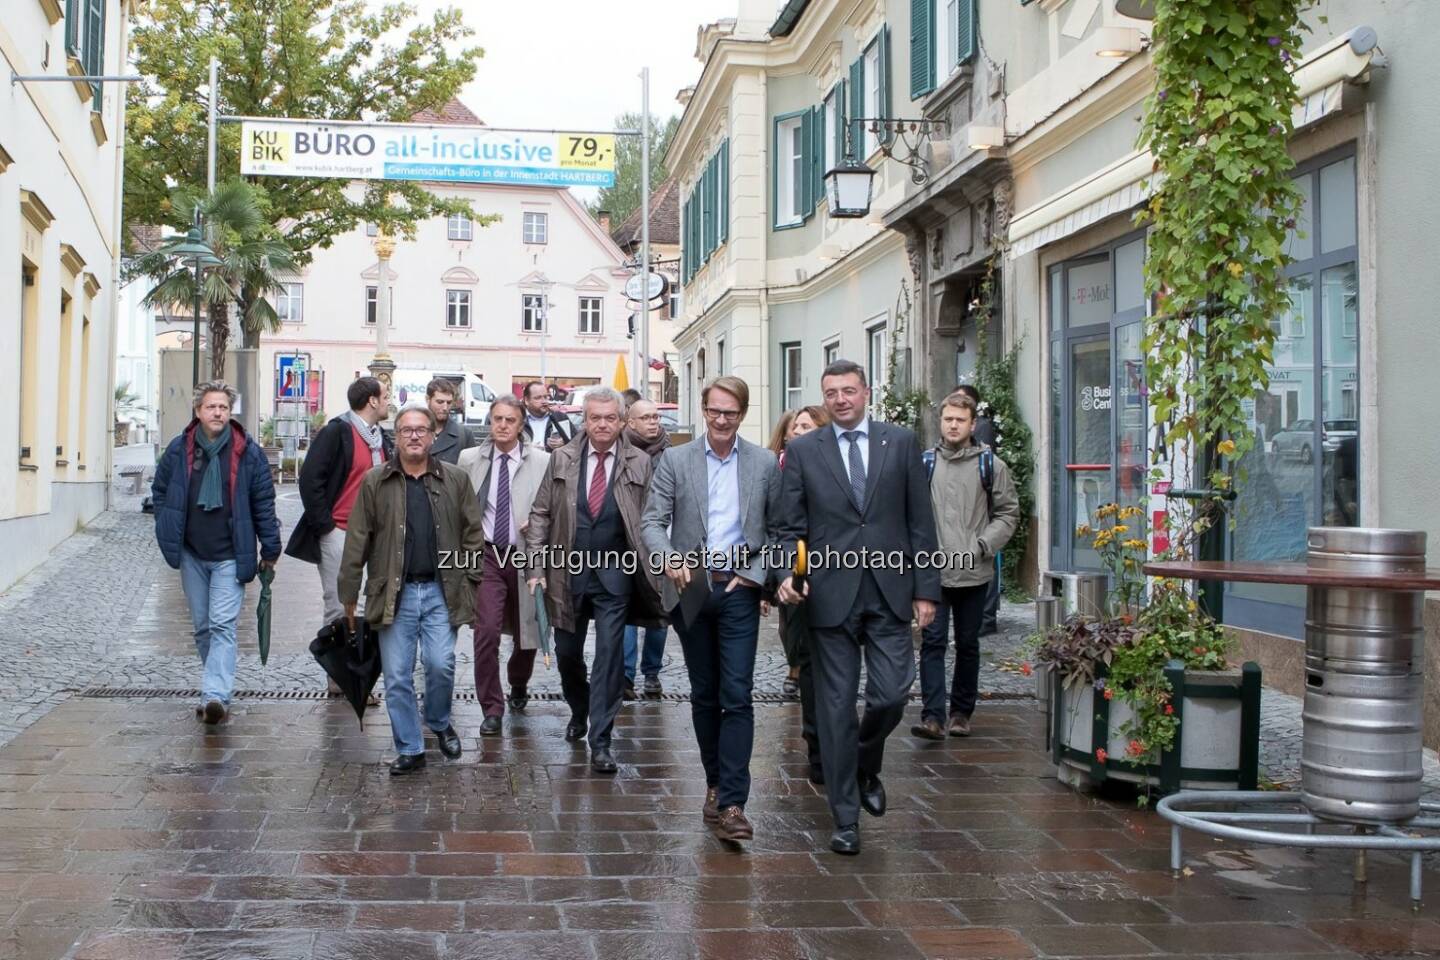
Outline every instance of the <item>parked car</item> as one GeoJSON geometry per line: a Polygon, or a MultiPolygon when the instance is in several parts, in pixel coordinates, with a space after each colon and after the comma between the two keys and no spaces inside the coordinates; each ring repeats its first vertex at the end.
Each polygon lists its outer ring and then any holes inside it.
{"type": "MultiPolygon", "coordinates": [[[[1314,463],[1314,420],[1302,419],[1277,432],[1270,441],[1270,452],[1277,457],[1298,459],[1303,464],[1314,463]]],[[[1332,454],[1341,449],[1342,443],[1347,440],[1353,440],[1358,437],[1358,421],[1353,419],[1323,420],[1320,441],[1322,450],[1332,454]]]]}

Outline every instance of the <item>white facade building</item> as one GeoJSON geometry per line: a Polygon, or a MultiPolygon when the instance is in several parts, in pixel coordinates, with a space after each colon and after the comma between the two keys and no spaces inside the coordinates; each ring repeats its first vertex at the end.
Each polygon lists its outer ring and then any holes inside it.
{"type": "MultiPolygon", "coordinates": [[[[389,351],[398,368],[479,375],[500,395],[536,378],[569,386],[613,382],[618,359],[631,356],[623,253],[566,189],[484,184],[432,184],[432,192],[471,199],[476,214],[501,217],[486,227],[469,218],[453,217],[421,223],[413,240],[399,239],[388,269],[391,292],[389,351]]],[[[356,376],[365,375],[374,353],[379,270],[372,230],[362,227],[315,254],[314,261],[291,280],[274,302],[285,323],[282,332],[261,337],[262,391],[270,383],[260,414],[272,414],[280,355],[308,354],[308,369],[324,371],[323,410],[334,415],[346,409],[345,390],[356,376]]]]}
{"type": "MultiPolygon", "coordinates": [[[[10,367],[0,379],[0,539],[25,547],[0,553],[0,590],[44,560],[49,550],[106,507],[111,459],[110,419],[120,228],[124,88],[116,83],[22,81],[7,85],[0,102],[0,263],[0,355],[10,367]]],[[[7,0],[0,22],[0,76],[93,76],[123,73],[130,0],[7,0]]]]}

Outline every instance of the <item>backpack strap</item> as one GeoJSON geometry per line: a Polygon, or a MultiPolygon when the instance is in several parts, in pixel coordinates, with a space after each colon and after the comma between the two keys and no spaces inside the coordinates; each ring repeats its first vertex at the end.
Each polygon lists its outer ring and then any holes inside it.
{"type": "Polygon", "coordinates": [[[988,446],[980,453],[979,464],[979,470],[982,486],[986,495],[987,505],[987,518],[993,515],[994,452],[988,446]]]}

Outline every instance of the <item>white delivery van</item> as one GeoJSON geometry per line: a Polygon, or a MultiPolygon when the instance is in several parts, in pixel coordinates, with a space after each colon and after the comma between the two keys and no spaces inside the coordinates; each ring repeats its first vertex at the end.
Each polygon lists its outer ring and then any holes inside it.
{"type": "Polygon", "coordinates": [[[426,399],[426,388],[432,379],[444,379],[456,384],[456,409],[464,422],[477,425],[485,423],[496,394],[483,379],[483,375],[443,370],[398,369],[392,374],[395,395],[392,399],[397,409],[411,402],[424,403],[426,399]]]}

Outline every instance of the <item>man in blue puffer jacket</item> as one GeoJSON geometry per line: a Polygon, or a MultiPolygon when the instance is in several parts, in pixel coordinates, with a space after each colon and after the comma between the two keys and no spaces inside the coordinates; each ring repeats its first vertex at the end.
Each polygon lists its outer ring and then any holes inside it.
{"type": "Polygon", "coordinates": [[[197,651],[203,665],[202,699],[196,713],[208,724],[218,724],[226,715],[233,688],[237,655],[236,624],[244,597],[244,584],[254,579],[259,567],[273,568],[281,552],[280,530],[275,511],[275,492],[267,461],[260,447],[229,414],[238,392],[222,381],[199,383],[194,392],[195,419],[169,444],[157,468],[152,489],[158,544],[168,565],[181,571],[182,585],[191,614],[197,651]]]}

